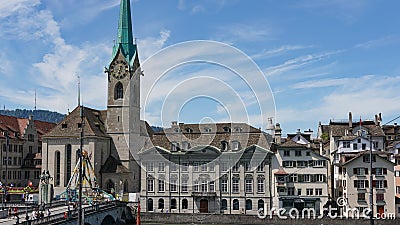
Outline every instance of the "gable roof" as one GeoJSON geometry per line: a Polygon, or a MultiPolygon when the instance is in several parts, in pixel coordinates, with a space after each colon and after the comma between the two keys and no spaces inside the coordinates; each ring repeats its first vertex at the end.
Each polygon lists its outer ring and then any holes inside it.
{"type": "Polygon", "coordinates": [[[25,131],[30,120],[34,123],[39,139],[40,140],[42,135],[47,133],[53,128],[57,125],[54,123],[47,122],[38,120],[32,120],[32,118],[19,118],[12,116],[0,115],[0,131],[4,132],[0,132],[0,138],[5,138],[4,131],[8,131],[10,139],[22,139],[22,135],[24,135],[25,131]],[[17,133],[21,136],[15,136],[15,133],[17,133]]]}
{"type": "MultiPolygon", "coordinates": [[[[80,106],[78,106],[68,115],[59,123],[58,122],[57,126],[44,136],[45,138],[52,137],[79,137],[81,130],[77,125],[81,123],[80,110],[80,106]]],[[[86,107],[83,108],[84,118],[84,136],[110,137],[106,134],[105,124],[105,115],[107,114],[102,111],[93,109],[86,107]]]]}

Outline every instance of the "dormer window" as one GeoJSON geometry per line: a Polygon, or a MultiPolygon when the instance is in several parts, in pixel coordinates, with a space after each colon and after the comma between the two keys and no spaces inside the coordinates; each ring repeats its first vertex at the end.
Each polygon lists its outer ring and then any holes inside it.
{"type": "Polygon", "coordinates": [[[232,149],[235,150],[239,150],[240,148],[240,142],[236,141],[233,141],[232,144],[232,149]]]}
{"type": "Polygon", "coordinates": [[[185,141],[183,142],[182,143],[182,149],[186,151],[186,150],[190,149],[190,143],[185,141]]]}
{"type": "Polygon", "coordinates": [[[171,145],[171,151],[178,151],[179,149],[179,143],[175,142],[172,142],[171,145]]]}
{"type": "Polygon", "coordinates": [[[189,128],[187,128],[184,130],[188,133],[193,133],[193,129],[189,128]]]}
{"type": "Polygon", "coordinates": [[[228,142],[224,141],[222,141],[221,144],[221,150],[223,151],[227,151],[228,149],[228,142]]]}
{"type": "Polygon", "coordinates": [[[174,129],[175,133],[179,133],[179,128],[176,128],[174,129]]]}
{"type": "MultiPolygon", "coordinates": [[[[242,128],[240,127],[235,127],[234,130],[236,132],[242,132],[242,128]]],[[[227,130],[227,132],[228,132],[228,131],[227,130]]]]}
{"type": "Polygon", "coordinates": [[[224,132],[231,132],[231,128],[229,127],[225,127],[223,128],[224,132]]]}
{"type": "Polygon", "coordinates": [[[61,128],[65,129],[66,128],[69,126],[65,123],[64,122],[61,126],[61,128]]]}
{"type": "Polygon", "coordinates": [[[211,131],[211,128],[207,127],[205,129],[204,127],[204,132],[209,133],[211,133],[212,129],[211,131]]]}

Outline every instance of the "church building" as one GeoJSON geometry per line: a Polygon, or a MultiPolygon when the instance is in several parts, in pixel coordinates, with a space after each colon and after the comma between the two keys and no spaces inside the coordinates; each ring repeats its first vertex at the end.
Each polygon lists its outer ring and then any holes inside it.
{"type": "Polygon", "coordinates": [[[146,136],[150,128],[146,122],[140,120],[140,77],[141,73],[137,47],[133,39],[130,4],[130,0],[121,0],[117,40],[113,48],[111,60],[106,69],[108,88],[107,110],[92,109],[84,106],[78,106],[50,132],[43,137],[43,169],[48,170],[53,177],[54,197],[64,191],[72,175],[74,167],[78,161],[77,151],[80,147],[80,135],[83,128],[83,150],[88,153],[95,174],[97,178],[97,184],[107,191],[116,193],[139,192],[140,171],[134,156],[140,149],[142,136],[146,136]]]}

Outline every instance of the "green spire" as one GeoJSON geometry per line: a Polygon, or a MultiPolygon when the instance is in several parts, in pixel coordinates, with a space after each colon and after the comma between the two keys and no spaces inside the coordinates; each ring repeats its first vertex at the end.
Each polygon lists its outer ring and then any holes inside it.
{"type": "Polygon", "coordinates": [[[114,45],[112,59],[113,60],[117,53],[119,48],[121,47],[122,52],[128,62],[132,62],[131,61],[136,52],[136,45],[133,41],[132,25],[131,16],[130,0],[121,0],[120,7],[120,12],[118,28],[118,38],[116,44],[114,45]]]}

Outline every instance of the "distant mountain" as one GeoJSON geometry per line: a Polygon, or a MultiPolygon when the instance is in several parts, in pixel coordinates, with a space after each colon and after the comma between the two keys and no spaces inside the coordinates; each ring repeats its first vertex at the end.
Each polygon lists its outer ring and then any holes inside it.
{"type": "Polygon", "coordinates": [[[20,109],[16,109],[14,110],[0,110],[0,115],[15,116],[13,117],[23,118],[27,118],[30,116],[28,115],[33,115],[34,120],[46,121],[47,122],[57,123],[61,121],[65,116],[65,115],[59,113],[46,110],[34,110],[20,109]]]}

